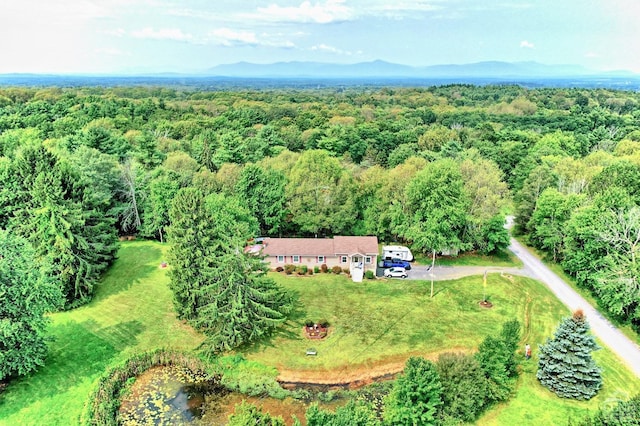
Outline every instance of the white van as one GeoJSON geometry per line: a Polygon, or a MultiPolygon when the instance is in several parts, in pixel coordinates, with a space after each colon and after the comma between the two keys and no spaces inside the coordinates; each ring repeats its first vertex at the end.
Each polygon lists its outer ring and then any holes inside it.
{"type": "Polygon", "coordinates": [[[398,258],[402,260],[408,261],[410,262],[414,260],[414,257],[410,249],[404,246],[399,246],[396,245],[392,246],[382,246],[382,259],[393,258],[398,258]]]}

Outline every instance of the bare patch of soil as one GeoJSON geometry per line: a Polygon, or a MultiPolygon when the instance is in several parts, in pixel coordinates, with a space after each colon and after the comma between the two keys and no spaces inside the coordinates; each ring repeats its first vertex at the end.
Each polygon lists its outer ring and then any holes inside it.
{"type": "Polygon", "coordinates": [[[490,301],[484,300],[480,302],[479,303],[480,306],[488,309],[493,307],[493,305],[490,301]]]}
{"type": "Polygon", "coordinates": [[[393,379],[403,371],[406,361],[411,356],[419,356],[430,360],[435,361],[441,353],[448,352],[468,352],[468,348],[452,348],[444,351],[426,354],[418,353],[389,358],[382,361],[361,365],[347,366],[340,368],[329,370],[289,370],[278,368],[279,372],[277,380],[284,385],[288,384],[307,385],[323,385],[354,389],[370,384],[376,381],[393,379]]]}

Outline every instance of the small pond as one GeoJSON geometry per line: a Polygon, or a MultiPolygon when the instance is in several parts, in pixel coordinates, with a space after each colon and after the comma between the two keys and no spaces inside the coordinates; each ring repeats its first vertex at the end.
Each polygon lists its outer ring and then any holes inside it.
{"type": "MultiPolygon", "coordinates": [[[[267,397],[251,397],[241,394],[227,391],[212,383],[206,383],[197,385],[189,384],[197,381],[190,371],[179,367],[153,367],[136,378],[127,395],[123,398],[119,413],[119,424],[126,425],[226,425],[228,416],[234,412],[235,406],[244,400],[275,416],[281,416],[287,425],[293,425],[292,414],[305,424],[305,412],[311,403],[289,398],[283,400],[267,397]]],[[[334,409],[346,402],[342,400],[329,403],[318,403],[323,408],[334,409]]]]}

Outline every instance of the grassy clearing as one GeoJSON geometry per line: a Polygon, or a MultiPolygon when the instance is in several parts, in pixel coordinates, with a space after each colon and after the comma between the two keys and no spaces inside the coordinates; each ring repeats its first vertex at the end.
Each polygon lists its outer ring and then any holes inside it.
{"type": "Polygon", "coordinates": [[[296,277],[274,274],[274,278],[283,286],[295,292],[299,298],[301,309],[276,338],[247,352],[247,358],[282,369],[313,373],[323,372],[329,375],[348,376],[349,371],[376,368],[385,363],[403,361],[412,353],[434,359],[440,352],[450,350],[473,351],[487,334],[497,333],[503,321],[516,317],[524,324],[523,346],[526,341],[534,348],[534,358],[525,364],[514,399],[507,404],[495,407],[480,420],[478,424],[497,425],[525,424],[529,421],[541,424],[565,424],[569,417],[579,418],[616,398],[626,398],[640,391],[640,382],[605,348],[595,354],[604,371],[604,387],[595,399],[585,402],[576,402],[560,399],[539,385],[535,377],[538,344],[544,343],[547,337],[552,336],[560,320],[571,313],[542,284],[524,277],[503,277],[498,274],[489,275],[488,295],[495,307],[488,310],[477,305],[482,296],[482,277],[470,277],[454,281],[436,283],[436,297],[429,299],[429,282],[390,280],[366,281],[362,284],[353,283],[343,276],[317,274],[312,277],[296,277]],[[301,330],[306,319],[318,320],[327,318],[332,325],[329,337],[322,341],[311,341],[303,337],[301,330]],[[312,346],[318,350],[317,357],[305,357],[305,349],[312,346]]]}
{"type": "MultiPolygon", "coordinates": [[[[552,334],[561,318],[570,314],[543,285],[523,277],[502,277],[498,274],[489,274],[488,296],[495,306],[488,310],[477,305],[483,294],[482,277],[470,277],[454,281],[436,283],[436,297],[429,299],[429,283],[409,280],[381,280],[353,283],[344,275],[323,274],[301,277],[272,274],[275,280],[298,295],[299,308],[290,321],[273,338],[245,351],[245,357],[266,369],[279,368],[337,375],[374,368],[390,363],[402,363],[412,354],[435,358],[441,351],[454,350],[473,351],[487,334],[497,333],[503,321],[516,317],[525,325],[525,339],[534,349],[534,359],[525,364],[514,399],[505,405],[495,407],[478,422],[483,425],[540,424],[565,424],[568,417],[576,418],[618,398],[626,398],[640,391],[640,383],[606,348],[596,353],[597,360],[604,369],[604,387],[596,398],[587,402],[573,402],[559,399],[538,384],[535,378],[536,347],[552,334]],[[307,319],[314,320],[328,319],[332,326],[329,337],[322,341],[310,341],[302,336],[302,326],[307,319]],[[305,349],[312,346],[319,350],[316,357],[305,357],[305,349]]],[[[76,424],[84,403],[96,380],[108,366],[133,354],[162,347],[183,350],[194,349],[203,337],[175,318],[165,270],[159,268],[166,246],[150,242],[129,242],[122,245],[120,257],[104,278],[94,300],[88,305],[73,311],[53,315],[51,354],[43,368],[30,377],[13,382],[0,397],[0,425],[63,425],[76,424]]]]}
{"type": "MultiPolygon", "coordinates": [[[[493,255],[485,255],[478,253],[464,253],[457,256],[437,256],[435,261],[436,265],[447,266],[488,266],[511,267],[520,267],[523,265],[518,258],[510,252],[504,251],[493,255]]],[[[418,252],[415,256],[415,263],[423,265],[430,265],[432,262],[432,257],[418,252]]]]}
{"type": "Polygon", "coordinates": [[[12,382],[0,399],[0,424],[13,425],[76,425],[84,403],[95,381],[108,365],[136,353],[161,347],[186,350],[196,347],[201,341],[202,337],[175,317],[166,271],[159,268],[166,247],[156,243],[135,241],[123,244],[117,261],[104,277],[93,301],[86,306],[72,311],[53,314],[50,332],[55,339],[50,345],[50,354],[44,367],[30,377],[12,382]]]}

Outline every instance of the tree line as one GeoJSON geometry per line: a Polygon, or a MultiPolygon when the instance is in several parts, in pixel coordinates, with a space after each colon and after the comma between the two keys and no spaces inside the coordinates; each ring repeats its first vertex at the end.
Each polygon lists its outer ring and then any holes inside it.
{"type": "Polygon", "coordinates": [[[506,211],[516,211],[518,232],[557,261],[584,286],[591,289],[608,311],[638,328],[640,320],[637,250],[640,148],[639,93],[601,89],[528,89],[516,86],[453,85],[424,88],[205,91],[175,88],[0,88],[0,228],[30,247],[24,255],[60,292],[45,309],[73,308],[89,301],[97,283],[116,255],[118,237],[131,234],[161,240],[180,234],[175,204],[191,193],[210,204],[248,217],[244,238],[258,235],[285,236],[376,235],[383,241],[403,241],[419,252],[497,251],[509,242],[502,225],[506,211]]]}

